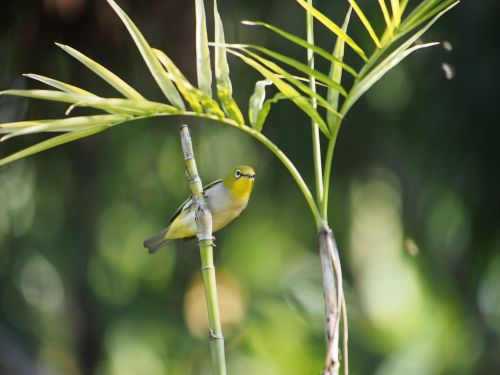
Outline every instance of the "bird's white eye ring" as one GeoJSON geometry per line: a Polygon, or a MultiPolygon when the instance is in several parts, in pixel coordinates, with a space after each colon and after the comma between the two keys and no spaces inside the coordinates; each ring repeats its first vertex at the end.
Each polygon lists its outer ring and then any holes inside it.
{"type": "Polygon", "coordinates": [[[240,178],[242,174],[240,170],[238,168],[235,172],[235,178],[238,179],[240,178]]]}

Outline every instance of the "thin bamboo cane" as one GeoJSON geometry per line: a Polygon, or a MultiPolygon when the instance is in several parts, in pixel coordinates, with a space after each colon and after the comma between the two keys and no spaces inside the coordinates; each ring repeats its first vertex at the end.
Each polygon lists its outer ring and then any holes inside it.
{"type": "Polygon", "coordinates": [[[214,375],[226,375],[226,370],[224,344],[224,339],[222,333],[216,283],[215,267],[213,261],[213,247],[212,224],[212,218],[210,210],[205,200],[202,183],[199,176],[194,155],[190,133],[187,125],[181,125],[179,130],[181,138],[183,152],[186,165],[186,170],[191,189],[193,202],[195,206],[195,214],[197,225],[199,247],[202,267],[201,267],[203,278],[208,314],[209,329],[208,336],[213,371],[214,375]]]}

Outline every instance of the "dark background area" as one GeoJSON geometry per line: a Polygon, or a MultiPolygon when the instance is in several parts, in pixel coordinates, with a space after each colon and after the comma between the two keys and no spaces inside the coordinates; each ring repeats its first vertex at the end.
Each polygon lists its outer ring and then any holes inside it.
{"type": "MultiPolygon", "coordinates": [[[[249,207],[239,220],[217,235],[216,259],[230,374],[318,374],[323,360],[322,293],[314,223],[302,196],[287,172],[265,148],[235,130],[212,123],[174,117],[137,121],[0,168],[0,374],[209,374],[204,307],[196,243],[177,243],[150,257],[142,247],[143,239],[162,228],[188,192],[177,129],[181,122],[192,124],[193,141],[204,183],[220,177],[235,164],[247,163],[257,170],[256,186],[249,207]]],[[[330,216],[343,261],[350,323],[350,361],[352,374],[500,374],[500,221],[498,137],[499,27],[500,2],[492,0],[462,2],[423,37],[427,41],[449,41],[453,47],[450,52],[438,46],[415,54],[385,77],[351,111],[342,128],[335,152],[330,216]],[[447,81],[441,64],[451,65],[455,77],[447,81]]],[[[70,45],[103,64],[151,99],[163,100],[122,23],[104,0],[0,1],[0,89],[42,87],[23,78],[21,73],[36,73],[58,79],[107,96],[116,95],[111,88],[53,44],[57,42],[70,45]]],[[[137,24],[152,45],[165,51],[194,83],[194,1],[123,1],[118,2],[137,24]]],[[[262,20],[304,36],[304,11],[293,1],[260,1],[224,0],[219,2],[228,42],[256,42],[300,59],[305,52],[262,29],[239,25],[240,20],[262,20]]],[[[275,105],[263,131],[289,155],[308,182],[313,182],[309,121],[288,102],[275,105]]],[[[64,105],[0,96],[0,122],[62,117],[64,105]]],[[[235,97],[244,109],[258,76],[235,59],[230,60],[235,97]]],[[[316,5],[339,22],[345,13],[347,1],[316,1],[316,5]]],[[[5,156],[42,138],[36,135],[0,143],[0,156],[5,156]]],[[[329,51],[334,44],[331,35],[318,24],[318,43],[329,51]]],[[[350,27],[367,48],[370,41],[355,18],[350,27]]],[[[369,15],[378,12],[377,3],[359,2],[369,15]]]]}

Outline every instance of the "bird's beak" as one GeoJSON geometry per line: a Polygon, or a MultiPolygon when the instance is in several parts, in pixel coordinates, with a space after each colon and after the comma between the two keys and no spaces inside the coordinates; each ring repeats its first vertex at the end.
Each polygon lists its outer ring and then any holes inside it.
{"type": "Polygon", "coordinates": [[[255,179],[255,174],[243,174],[241,175],[247,178],[252,179],[252,180],[255,179]]]}

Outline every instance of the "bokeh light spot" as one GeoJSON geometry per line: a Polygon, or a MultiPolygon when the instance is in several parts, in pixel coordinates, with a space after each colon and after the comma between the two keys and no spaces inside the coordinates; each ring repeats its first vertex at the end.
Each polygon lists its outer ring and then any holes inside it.
{"type": "MultiPolygon", "coordinates": [[[[243,322],[246,316],[247,304],[245,294],[236,276],[229,271],[219,267],[217,270],[217,289],[219,301],[221,317],[221,321],[225,335],[230,334],[232,330],[243,322]]],[[[198,273],[194,278],[185,296],[184,303],[184,316],[191,333],[199,337],[207,338],[208,332],[208,324],[206,302],[202,277],[198,273]]]]}
{"type": "Polygon", "coordinates": [[[47,313],[54,313],[59,311],[62,307],[64,296],[64,291],[61,279],[57,271],[51,263],[38,253],[28,258],[21,268],[19,279],[19,287],[24,298],[30,305],[47,313]]]}
{"type": "Polygon", "coordinates": [[[407,105],[411,98],[412,94],[412,84],[404,67],[398,66],[391,70],[385,77],[375,84],[371,90],[367,92],[367,103],[374,109],[381,112],[390,113],[396,112],[402,110],[407,105]]]}

